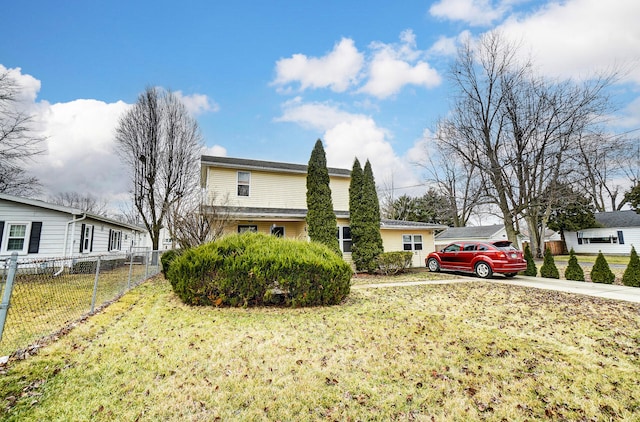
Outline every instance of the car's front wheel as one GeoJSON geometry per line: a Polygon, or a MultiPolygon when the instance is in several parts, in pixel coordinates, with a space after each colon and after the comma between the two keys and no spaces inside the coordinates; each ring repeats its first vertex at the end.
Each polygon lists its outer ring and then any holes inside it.
{"type": "Polygon", "coordinates": [[[429,258],[427,262],[427,266],[430,271],[433,272],[439,272],[440,270],[440,266],[436,258],[429,258]]]}
{"type": "Polygon", "coordinates": [[[475,273],[478,277],[483,278],[487,278],[491,277],[493,272],[490,266],[486,262],[483,261],[479,262],[475,265],[475,273]]]}

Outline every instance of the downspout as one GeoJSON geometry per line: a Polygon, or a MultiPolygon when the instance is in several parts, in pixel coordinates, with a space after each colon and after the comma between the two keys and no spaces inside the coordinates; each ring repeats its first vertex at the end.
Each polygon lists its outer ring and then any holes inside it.
{"type": "MultiPolygon", "coordinates": [[[[77,219],[75,217],[71,220],[66,223],[64,240],[63,253],[63,258],[66,258],[67,254],[68,239],[69,227],[72,224],[74,224],[72,232],[72,237],[76,236],[75,235],[75,223],[83,220],[87,218],[86,212],[82,217],[77,219]]],[[[58,271],[54,275],[54,277],[60,275],[64,269],[64,262],[58,271]]]]}

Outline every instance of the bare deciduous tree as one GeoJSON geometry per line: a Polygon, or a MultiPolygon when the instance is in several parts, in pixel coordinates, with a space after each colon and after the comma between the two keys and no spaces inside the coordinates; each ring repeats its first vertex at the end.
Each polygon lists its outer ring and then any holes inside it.
{"type": "Polygon", "coordinates": [[[549,204],[553,204],[554,187],[567,180],[575,168],[571,163],[576,155],[576,146],[585,135],[599,131],[600,118],[609,110],[605,90],[614,80],[614,76],[593,78],[581,84],[572,81],[556,82],[537,77],[533,72],[531,61],[518,61],[518,46],[506,41],[499,32],[490,32],[481,38],[476,46],[468,42],[459,50],[458,57],[449,75],[457,94],[450,117],[441,121],[438,132],[439,142],[468,164],[478,169],[477,176],[481,178],[492,201],[500,210],[509,239],[515,243],[519,220],[524,219],[531,235],[532,249],[541,257],[542,237],[551,210],[549,204]]]}
{"type": "Polygon", "coordinates": [[[233,223],[232,216],[232,208],[228,206],[228,197],[218,200],[215,194],[208,195],[204,192],[200,191],[195,194],[182,198],[174,203],[167,215],[167,225],[172,238],[181,248],[191,248],[215,240],[223,235],[224,231],[233,223]]]}
{"type": "Polygon", "coordinates": [[[158,250],[160,238],[160,231],[171,206],[181,198],[191,195],[198,185],[199,176],[199,158],[202,145],[202,138],[197,122],[188,112],[185,106],[174,93],[150,86],[139,96],[135,105],[121,117],[116,132],[116,143],[119,155],[127,165],[131,174],[134,204],[151,236],[153,249],[158,250]]]}
{"type": "Polygon", "coordinates": [[[106,200],[98,198],[91,194],[81,194],[77,192],[61,192],[50,198],[49,197],[49,202],[56,204],[79,209],[93,214],[107,216],[108,210],[108,204],[106,200]]]}
{"type": "Polygon", "coordinates": [[[39,192],[40,184],[36,178],[29,175],[23,167],[24,161],[33,156],[45,152],[42,144],[45,138],[35,135],[33,128],[34,116],[23,109],[19,101],[20,86],[8,71],[0,72],[0,192],[29,196],[39,192]]]}

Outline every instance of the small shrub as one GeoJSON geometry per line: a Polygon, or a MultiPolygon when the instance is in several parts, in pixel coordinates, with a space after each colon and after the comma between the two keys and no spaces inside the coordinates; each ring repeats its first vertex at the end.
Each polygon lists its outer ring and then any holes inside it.
{"type": "Polygon", "coordinates": [[[584,272],[582,268],[579,264],[573,248],[570,249],[570,255],[567,267],[564,274],[566,280],[585,281],[584,272]]]}
{"type": "Polygon", "coordinates": [[[173,261],[174,261],[176,257],[178,257],[181,252],[182,251],[174,250],[169,250],[164,252],[161,256],[161,257],[162,272],[166,279],[167,278],[167,274],[170,266],[173,261]]]}
{"type": "Polygon", "coordinates": [[[615,280],[615,274],[611,271],[609,266],[602,252],[599,252],[591,271],[591,282],[597,283],[612,284],[615,280]]]}
{"type": "Polygon", "coordinates": [[[629,264],[628,265],[623,275],[622,280],[623,285],[627,286],[636,287],[640,287],[640,260],[636,251],[634,247],[632,246],[629,264]]]}
{"type": "Polygon", "coordinates": [[[533,276],[533,277],[537,276],[537,269],[529,244],[525,245],[524,253],[524,257],[527,263],[527,268],[524,272],[524,275],[529,276],[533,276]]]}
{"type": "Polygon", "coordinates": [[[282,304],[293,307],[338,304],[350,291],[351,268],[345,261],[326,246],[315,242],[279,238],[257,233],[245,233],[240,235],[228,236],[211,243],[189,250],[174,260],[169,269],[168,276],[175,292],[185,303],[194,305],[237,306],[256,306],[270,304],[282,304]]]}
{"type": "Polygon", "coordinates": [[[386,252],[379,255],[376,259],[377,265],[379,272],[385,275],[391,275],[403,272],[412,265],[413,252],[397,251],[395,252],[386,252]]]}
{"type": "Polygon", "coordinates": [[[558,279],[560,278],[559,271],[556,266],[554,260],[553,256],[550,249],[546,247],[545,252],[543,265],[541,266],[540,273],[541,277],[558,279]]]}

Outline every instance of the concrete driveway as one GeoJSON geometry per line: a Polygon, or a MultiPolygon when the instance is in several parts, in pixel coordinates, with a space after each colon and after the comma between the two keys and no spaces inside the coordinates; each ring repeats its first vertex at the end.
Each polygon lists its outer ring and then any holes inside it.
{"type": "Polygon", "coordinates": [[[490,279],[481,279],[471,276],[456,279],[442,280],[432,280],[392,283],[363,284],[351,286],[351,289],[374,288],[378,288],[432,284],[443,284],[460,283],[487,282],[558,291],[624,301],[640,303],[640,288],[596,283],[553,279],[523,276],[520,275],[509,279],[499,276],[495,276],[490,279]]]}

